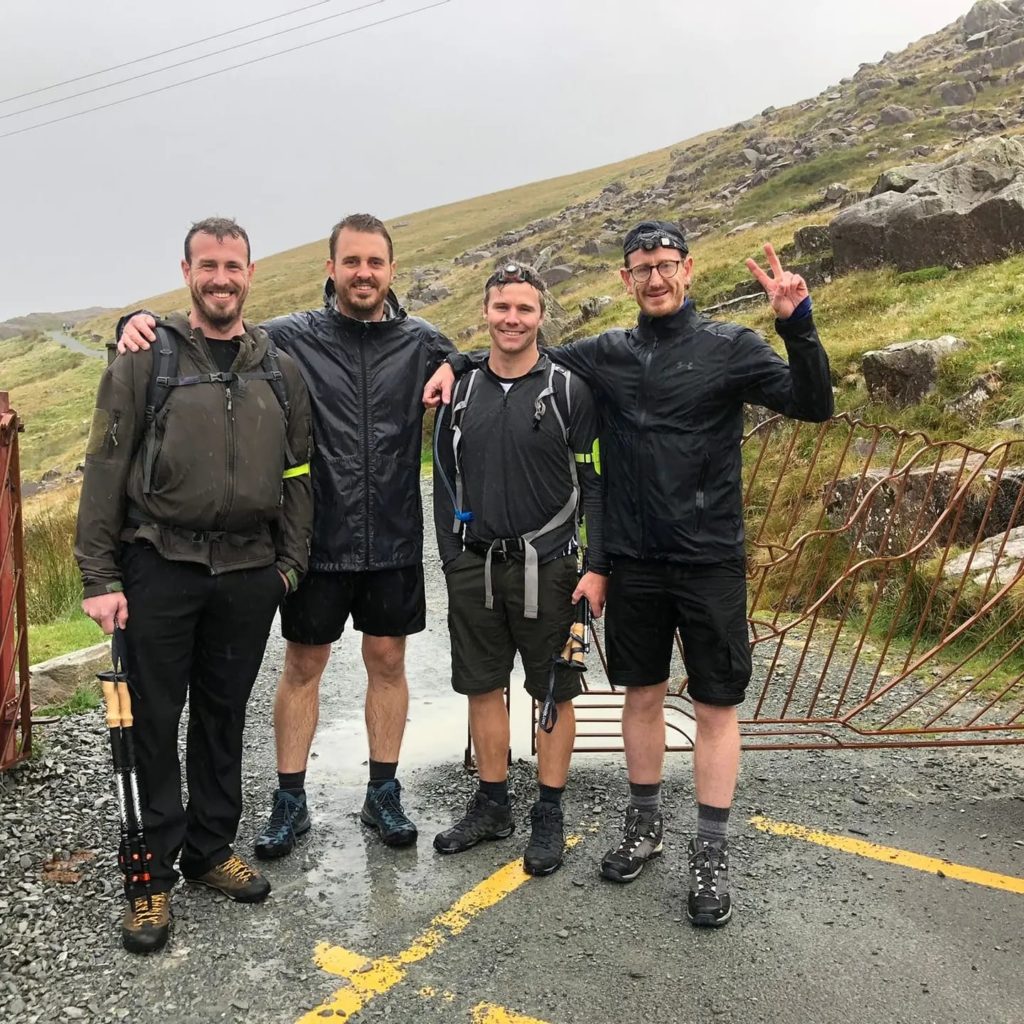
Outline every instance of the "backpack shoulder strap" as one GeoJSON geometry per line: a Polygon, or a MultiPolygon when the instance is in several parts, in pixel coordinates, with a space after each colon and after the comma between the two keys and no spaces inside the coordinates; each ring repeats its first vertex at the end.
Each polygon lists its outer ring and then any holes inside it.
{"type": "Polygon", "coordinates": [[[145,416],[147,428],[155,419],[157,414],[166,402],[170,392],[171,381],[177,381],[179,358],[179,339],[176,333],[161,325],[155,328],[156,338],[147,393],[145,416]]]}

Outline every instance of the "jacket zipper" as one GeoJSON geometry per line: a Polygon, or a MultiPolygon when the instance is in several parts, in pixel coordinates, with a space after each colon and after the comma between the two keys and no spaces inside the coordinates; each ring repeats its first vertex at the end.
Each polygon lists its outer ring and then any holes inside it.
{"type": "MultiPolygon", "coordinates": [[[[640,392],[638,402],[640,413],[638,420],[638,426],[641,433],[646,427],[647,415],[646,411],[647,403],[648,380],[651,366],[658,342],[655,336],[648,351],[644,353],[641,365],[641,371],[640,392]]],[[[646,539],[646,524],[644,512],[646,505],[646,475],[639,463],[639,454],[640,448],[638,446],[637,461],[637,476],[640,517],[640,545],[639,558],[647,558],[646,539]]]]}
{"type": "MultiPolygon", "coordinates": [[[[223,529],[233,502],[236,466],[236,443],[231,384],[225,384],[226,421],[225,423],[226,433],[227,465],[224,500],[217,518],[218,529],[223,529]]],[[[218,571],[211,558],[211,576],[218,571]]]]}
{"type": "Polygon", "coordinates": [[[371,513],[370,490],[371,477],[370,470],[370,426],[368,392],[368,380],[365,348],[369,325],[364,323],[360,340],[359,352],[361,381],[361,409],[364,434],[363,445],[363,471],[365,538],[364,555],[364,569],[370,569],[371,525],[371,513]]]}

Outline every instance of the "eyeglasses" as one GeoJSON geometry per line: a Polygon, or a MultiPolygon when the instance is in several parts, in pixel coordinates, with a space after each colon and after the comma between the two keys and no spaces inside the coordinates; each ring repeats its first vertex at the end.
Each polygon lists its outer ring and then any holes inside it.
{"type": "Polygon", "coordinates": [[[485,292],[495,285],[504,285],[510,283],[527,283],[542,292],[547,289],[541,277],[531,267],[521,264],[511,262],[496,270],[488,279],[485,286],[485,292]]]}
{"type": "Polygon", "coordinates": [[[665,260],[653,265],[643,264],[627,269],[634,281],[642,283],[647,281],[651,278],[653,270],[657,270],[662,279],[670,279],[676,275],[683,260],[665,260]]]}

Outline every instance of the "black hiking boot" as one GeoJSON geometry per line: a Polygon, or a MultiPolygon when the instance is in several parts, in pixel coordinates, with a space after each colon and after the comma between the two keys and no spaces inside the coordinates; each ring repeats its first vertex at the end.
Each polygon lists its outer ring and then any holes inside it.
{"type": "Polygon", "coordinates": [[[510,803],[500,804],[490,799],[478,789],[468,806],[465,816],[450,828],[437,834],[434,839],[434,846],[437,851],[444,854],[464,852],[484,840],[494,840],[508,838],[514,830],[510,803]]]}
{"type": "Polygon", "coordinates": [[[236,854],[232,854],[228,859],[199,876],[193,877],[186,876],[188,881],[215,889],[234,901],[241,903],[260,903],[269,895],[271,888],[269,881],[257,870],[236,854]]]}
{"type": "Polygon", "coordinates": [[[537,876],[550,875],[562,865],[564,850],[564,822],[562,809],[558,804],[538,801],[531,806],[530,814],[532,829],[530,840],[524,854],[524,870],[529,874],[537,876]]]}
{"type": "Polygon", "coordinates": [[[162,948],[167,942],[171,923],[170,896],[166,891],[132,899],[123,916],[121,928],[121,938],[124,949],[133,953],[144,954],[154,952],[162,948]]]}
{"type": "Polygon", "coordinates": [[[272,810],[266,825],[255,841],[254,851],[258,859],[274,859],[286,856],[292,852],[298,837],[308,832],[311,827],[311,822],[304,792],[298,795],[285,790],[277,789],[274,794],[272,810]]]}
{"type": "Polygon", "coordinates": [[[361,820],[364,824],[377,829],[383,842],[387,845],[397,847],[407,846],[416,842],[418,835],[417,828],[405,813],[400,800],[401,786],[397,779],[390,779],[379,786],[368,785],[365,801],[360,813],[361,820]]]}
{"type": "Polygon", "coordinates": [[[660,811],[652,811],[629,807],[626,812],[623,837],[618,846],[605,854],[601,864],[601,875],[607,879],[622,883],[630,882],[640,874],[647,861],[659,855],[663,849],[663,819],[660,811]]]}
{"type": "Polygon", "coordinates": [[[699,927],[721,927],[730,921],[732,911],[731,900],[728,890],[729,860],[727,839],[712,843],[699,843],[697,839],[691,839],[687,850],[690,875],[690,887],[687,902],[687,917],[692,924],[699,927]]]}

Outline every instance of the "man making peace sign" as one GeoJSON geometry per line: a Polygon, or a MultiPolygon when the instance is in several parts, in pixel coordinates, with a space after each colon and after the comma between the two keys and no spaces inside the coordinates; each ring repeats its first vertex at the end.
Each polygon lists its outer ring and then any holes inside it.
{"type": "MultiPolygon", "coordinates": [[[[748,259],[747,266],[765,290],[777,318],[775,326],[787,349],[788,364],[754,330],[705,318],[687,296],[694,268],[682,230],[670,222],[644,221],[626,234],[621,278],[641,309],[637,325],[547,350],[550,360],[565,366],[590,385],[603,416],[600,439],[606,500],[605,537],[611,568],[606,602],[608,667],[611,683],[626,688],[622,727],[631,795],[622,840],[601,862],[603,876],[625,883],[639,876],[646,861],[663,851],[660,791],[665,745],[664,711],[674,632],[680,630],[696,724],[694,763],[697,827],[688,849],[690,881],[686,915],[695,926],[722,926],[731,918],[727,825],[739,766],[740,738],[736,707],[742,702],[752,671],[747,626],[741,454],[744,403],[757,404],[791,417],[818,423],[833,415],[829,363],[812,321],[810,296],[803,278],[784,271],[771,245],[765,245],[770,274],[748,259]]],[[[428,404],[449,400],[452,371],[444,366],[428,384],[423,397],[428,404]]],[[[457,371],[465,357],[449,357],[457,371]]]]}

